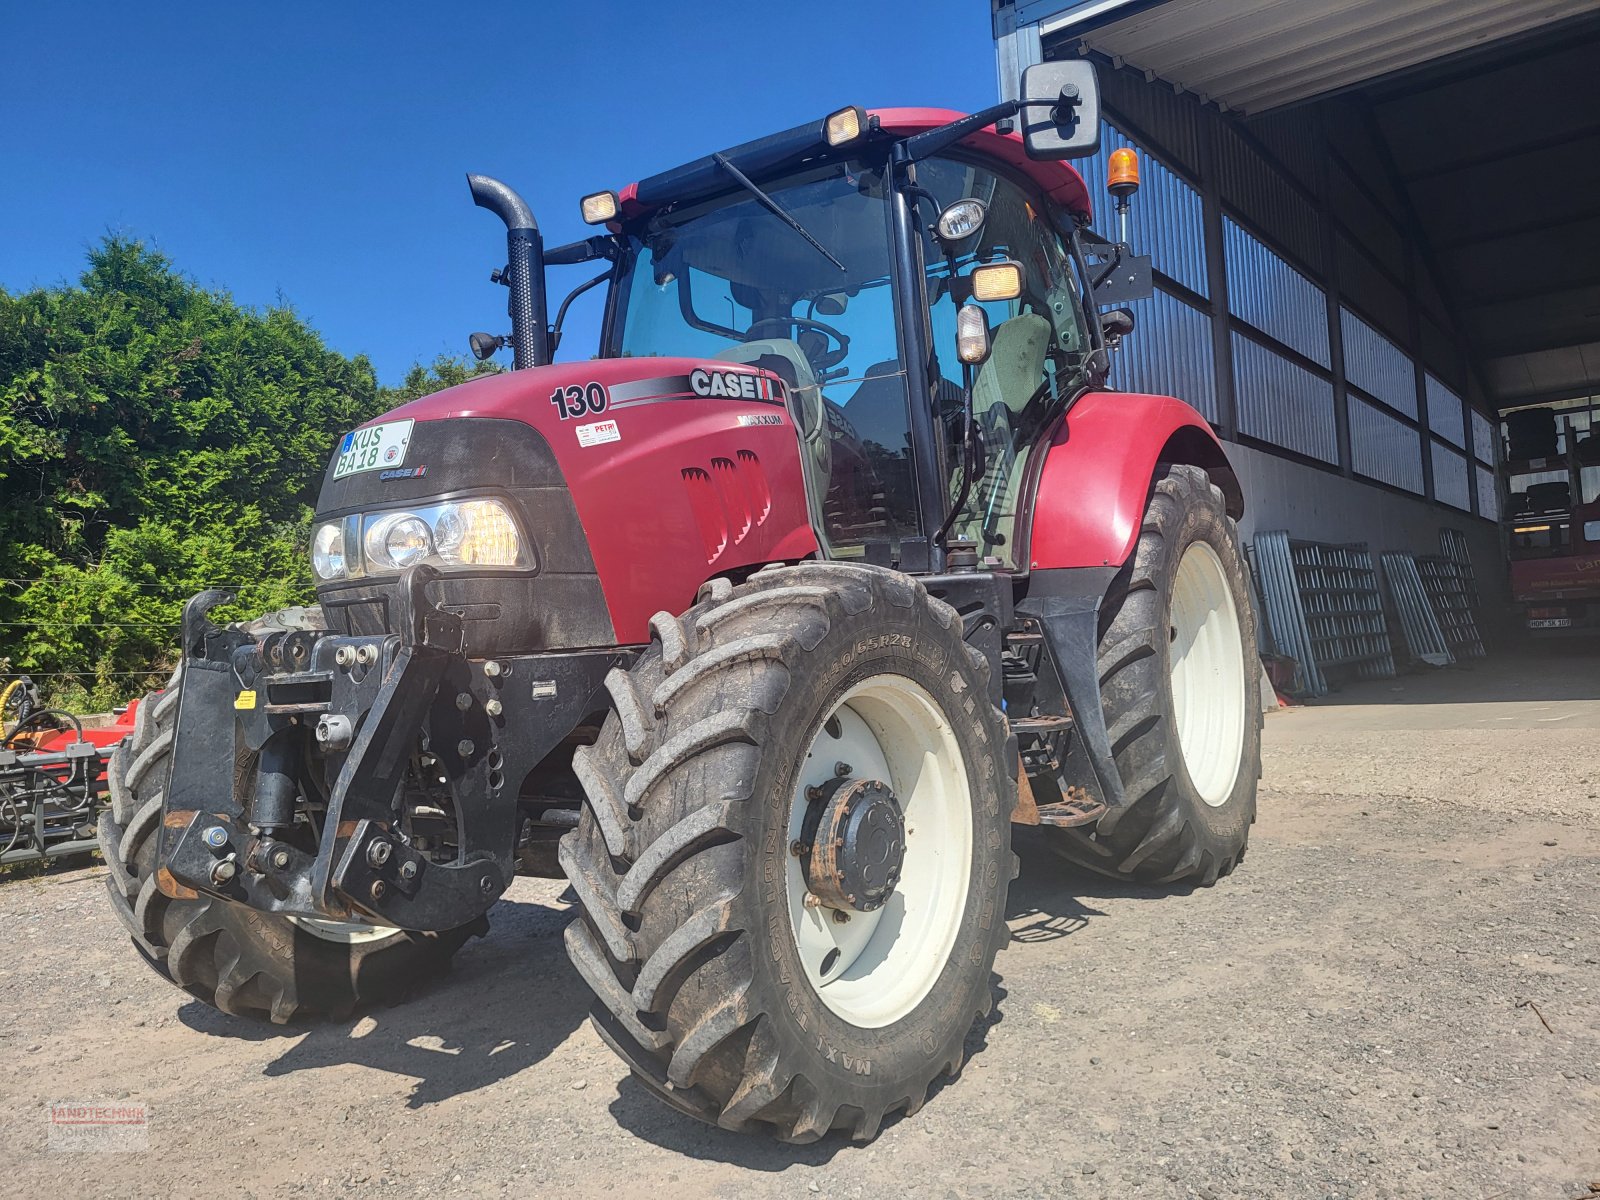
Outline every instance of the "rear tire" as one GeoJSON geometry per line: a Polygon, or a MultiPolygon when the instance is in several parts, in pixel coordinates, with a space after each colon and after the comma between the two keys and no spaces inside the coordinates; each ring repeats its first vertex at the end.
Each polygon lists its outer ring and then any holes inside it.
{"type": "Polygon", "coordinates": [[[1094,827],[1046,830],[1055,848],[1074,862],[1102,874],[1144,882],[1212,884],[1241,861],[1255,814],[1260,762],[1261,702],[1255,624],[1236,525],[1227,515],[1223,495],[1199,467],[1174,464],[1157,476],[1134,555],[1102,603],[1098,663],[1105,717],[1128,805],[1108,814],[1094,827]]]}
{"type": "Polygon", "coordinates": [[[129,931],[136,948],[159,973],[206,1004],[236,1016],[267,1017],[280,1024],[297,1017],[343,1018],[359,1004],[393,999],[446,968],[454,952],[483,925],[432,935],[300,920],[210,898],[170,899],[156,885],[156,854],[175,726],[180,667],[163,691],[147,696],[136,711],[134,732],[114,751],[107,769],[111,801],[98,820],[98,841],[108,872],[107,887],[113,910],[129,931]]]}
{"type": "Polygon", "coordinates": [[[583,908],[566,933],[571,960],[596,993],[595,1026],[648,1088],[685,1113],[730,1129],[764,1128],[787,1141],[809,1142],[837,1127],[871,1139],[888,1113],[919,1108],[937,1075],[959,1071],[973,1020],[991,1009],[990,970],[1008,934],[1003,913],[1015,862],[1009,841],[1012,786],[1006,768],[1003,718],[988,701],[988,665],[963,642],[959,616],[909,577],[859,565],[806,564],[763,571],[738,589],[718,580],[681,619],[658,613],[651,646],[630,672],[614,671],[607,683],[615,703],[594,746],[579,750],[573,765],[588,794],[579,825],[561,844],[561,859],[583,908]],[[884,907],[837,921],[832,909],[801,906],[806,886],[790,846],[806,789],[849,757],[849,776],[890,782],[906,819],[905,871],[884,907]],[[845,949],[815,958],[830,930],[845,949]]]}

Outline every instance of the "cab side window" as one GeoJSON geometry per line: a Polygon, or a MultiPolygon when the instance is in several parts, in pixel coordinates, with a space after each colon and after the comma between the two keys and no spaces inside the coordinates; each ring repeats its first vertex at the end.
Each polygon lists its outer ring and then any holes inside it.
{"type": "MultiPolygon", "coordinates": [[[[1087,344],[1079,295],[1064,241],[1051,224],[1041,202],[1019,185],[984,168],[955,159],[936,159],[919,166],[919,181],[944,207],[958,199],[977,198],[988,207],[982,230],[954,248],[956,274],[965,275],[974,264],[1009,258],[1023,265],[1024,291],[1016,300],[984,303],[992,333],[992,352],[973,379],[973,411],[984,459],[951,532],[976,542],[981,556],[998,558],[1002,564],[1016,569],[1017,511],[1023,479],[1047,427],[1079,382],[1087,344]]],[[[951,501],[961,492],[960,368],[955,358],[956,290],[951,287],[948,249],[930,235],[924,250],[934,349],[941,367],[938,403],[952,441],[951,501]]]]}

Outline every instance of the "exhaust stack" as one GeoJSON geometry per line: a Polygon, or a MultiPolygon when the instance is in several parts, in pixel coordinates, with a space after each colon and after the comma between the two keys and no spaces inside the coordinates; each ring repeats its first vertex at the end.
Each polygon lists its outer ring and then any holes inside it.
{"type": "Polygon", "coordinates": [[[515,369],[545,365],[550,361],[545,289],[542,237],[532,213],[525,201],[508,185],[489,176],[469,174],[468,181],[474,203],[500,217],[507,229],[508,264],[503,281],[510,289],[508,308],[512,327],[511,336],[515,369]]]}

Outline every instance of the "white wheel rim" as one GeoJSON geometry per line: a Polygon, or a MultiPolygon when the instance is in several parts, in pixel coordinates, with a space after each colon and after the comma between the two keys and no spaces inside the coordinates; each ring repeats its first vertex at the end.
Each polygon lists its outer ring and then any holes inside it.
{"type": "Polygon", "coordinates": [[[357,922],[343,922],[320,918],[314,918],[290,914],[289,919],[293,924],[314,936],[326,941],[349,945],[366,944],[386,939],[400,932],[397,928],[357,922]]]}
{"type": "Polygon", "coordinates": [[[789,843],[799,840],[808,808],[805,790],[836,777],[836,763],[848,763],[850,777],[887,782],[900,804],[906,826],[904,863],[895,893],[875,912],[851,912],[849,922],[837,922],[830,907],[804,907],[808,889],[799,857],[788,854],[787,897],[792,929],[808,981],[831,1011],[860,1028],[883,1028],[911,1012],[931,991],[952,952],[966,906],[972,858],[973,826],[970,791],[960,749],[948,721],[926,690],[903,676],[882,675],[869,678],[849,690],[822,724],[808,749],[790,804],[789,843]]]}
{"type": "Polygon", "coordinates": [[[1169,647],[1171,691],[1180,748],[1191,782],[1206,805],[1219,807],[1231,796],[1242,764],[1245,723],[1245,658],[1240,622],[1232,590],[1219,556],[1207,542],[1195,541],[1184,551],[1174,580],[1170,605],[1171,643],[1169,647]]]}

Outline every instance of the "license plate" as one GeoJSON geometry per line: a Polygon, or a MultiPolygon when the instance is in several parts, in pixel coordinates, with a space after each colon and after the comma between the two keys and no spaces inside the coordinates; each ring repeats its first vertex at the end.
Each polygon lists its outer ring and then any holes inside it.
{"type": "Polygon", "coordinates": [[[404,463],[414,420],[407,419],[370,426],[347,433],[341,443],[333,474],[335,480],[367,470],[396,467],[404,463]]]}
{"type": "Polygon", "coordinates": [[[1543,629],[1566,628],[1571,627],[1572,623],[1571,618],[1542,618],[1540,619],[1530,619],[1527,624],[1529,629],[1543,629]]]}

